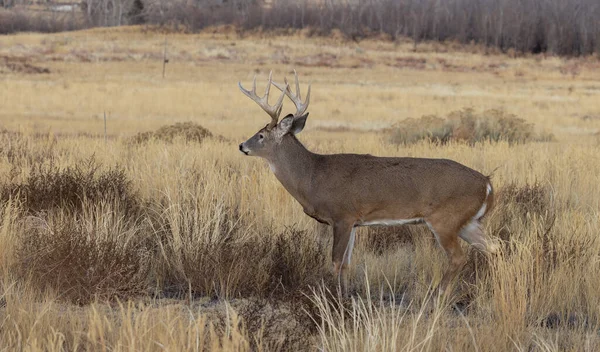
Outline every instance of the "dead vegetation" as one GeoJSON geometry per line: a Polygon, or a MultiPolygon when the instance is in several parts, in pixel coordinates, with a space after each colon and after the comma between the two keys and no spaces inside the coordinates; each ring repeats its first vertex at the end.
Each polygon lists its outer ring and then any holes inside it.
{"type": "Polygon", "coordinates": [[[47,74],[51,71],[47,68],[35,65],[29,62],[27,58],[12,57],[6,56],[0,56],[0,73],[7,73],[5,72],[16,74],[47,74]]]}
{"type": "MultiPolygon", "coordinates": [[[[560,72],[561,59],[510,59],[500,56],[413,53],[405,47],[379,41],[361,44],[361,51],[321,39],[285,38],[225,40],[176,34],[168,38],[175,58],[195,57],[199,42],[211,44],[210,57],[218,57],[223,47],[236,47],[236,59],[267,63],[275,45],[307,56],[332,51],[342,69],[306,68],[315,86],[313,131],[298,138],[318,152],[449,158],[493,176],[497,206],[486,218],[486,232],[502,241],[502,253],[490,259],[465,246],[470,257],[448,302],[432,310],[428,296],[445,268],[444,255],[427,226],[360,228],[350,270],[352,299],[338,300],[330,272],[331,234],[317,227],[278,183],[265,163],[242,156],[234,144],[205,136],[200,144],[180,135],[163,139],[152,136],[137,144],[124,137],[145,129],[157,131],[167,115],[179,121],[194,116],[215,135],[221,132],[238,142],[261,126],[249,119],[226,121],[228,117],[256,113],[243,104],[232,82],[251,80],[246,63],[207,61],[193,67],[173,64],[169,79],[148,79],[147,72],[160,76],[155,56],[137,61],[97,60],[95,64],[58,60],[76,50],[107,56],[159,52],[164,40],[130,28],[125,36],[115,29],[68,34],[69,39],[32,34],[2,37],[3,50],[22,50],[22,41],[33,58],[57,47],[47,64],[52,74],[37,77],[22,73],[4,74],[0,141],[0,350],[259,350],[488,350],[600,350],[599,240],[597,146],[589,135],[596,133],[596,120],[578,117],[597,114],[597,88],[590,83],[594,75],[592,58],[575,78],[560,72]],[[433,115],[446,122],[445,112],[454,110],[469,122],[462,142],[413,143],[391,144],[378,132],[390,122],[381,117],[433,115]],[[489,117],[486,112],[463,112],[463,106],[504,106],[527,120],[507,123],[519,142],[467,142],[490,128],[494,134],[501,128],[477,121],[489,117]],[[551,125],[560,138],[554,143],[530,143],[537,135],[535,127],[551,125]],[[109,102],[114,113],[107,143],[102,137],[102,119],[94,118],[109,102]],[[371,70],[351,69],[353,52],[375,63],[371,70]],[[505,70],[499,75],[479,75],[478,67],[505,70]],[[403,58],[397,67],[386,66],[398,51],[403,58]],[[315,131],[320,124],[342,135],[315,131]],[[219,94],[197,94],[205,85],[219,94]],[[573,124],[586,135],[564,131],[573,124]],[[148,116],[141,127],[137,116],[148,116]]],[[[274,71],[289,72],[289,66],[275,66],[274,71]]],[[[504,111],[497,116],[515,117],[504,111]]]]}
{"type": "MultiPolygon", "coordinates": [[[[123,324],[147,313],[150,308],[166,312],[184,302],[195,305],[205,324],[215,329],[195,332],[207,339],[216,339],[225,345],[234,316],[239,333],[235,340],[248,348],[309,350],[316,345],[344,347],[340,333],[365,345],[370,337],[360,335],[384,323],[387,333],[378,337],[391,346],[415,345],[434,324],[411,312],[410,304],[400,297],[424,297],[428,293],[417,283],[429,281],[429,256],[440,254],[433,236],[425,226],[376,227],[368,229],[357,247],[358,254],[383,259],[388,267],[395,267],[389,261],[400,253],[415,253],[413,269],[405,273],[411,279],[393,284],[379,281],[376,271],[366,271],[353,284],[355,300],[341,302],[331,293],[335,286],[328,275],[328,243],[317,239],[315,233],[291,227],[282,231],[266,227],[256,228],[237,201],[228,206],[201,197],[205,186],[198,173],[178,177],[176,194],[166,190],[144,198],[136,189],[130,171],[116,166],[108,167],[92,159],[60,168],[51,163],[57,156],[55,148],[49,155],[49,161],[2,185],[0,208],[4,215],[0,229],[12,228],[11,254],[1,262],[10,273],[3,277],[42,295],[54,294],[56,302],[88,308],[108,304],[98,313],[113,323],[123,324]],[[394,313],[416,323],[418,334],[409,339],[400,321],[388,326],[394,313]],[[152,296],[158,306],[124,306],[118,302],[143,301],[152,296]],[[376,294],[363,286],[382,286],[376,294]],[[377,318],[370,310],[380,310],[383,315],[377,318]],[[363,327],[351,332],[356,323],[363,327]],[[258,237],[248,234],[255,231],[261,233],[258,237]]],[[[523,274],[537,286],[536,293],[517,304],[526,304],[531,311],[522,316],[506,316],[499,321],[510,325],[514,318],[527,332],[539,329],[590,329],[599,324],[600,313],[586,305],[572,305],[557,296],[546,297],[539,290],[559,282],[549,279],[588,260],[600,243],[586,236],[564,237],[564,225],[557,227],[560,212],[569,212],[573,205],[557,199],[553,189],[539,183],[509,183],[497,187],[497,205],[487,220],[489,233],[503,242],[503,255],[494,261],[471,249],[452,302],[472,322],[514,302],[504,285],[523,274]],[[541,298],[550,299],[552,304],[547,306],[541,298]]],[[[54,322],[65,339],[65,346],[95,346],[93,341],[76,341],[69,325],[60,320],[54,322]]],[[[439,311],[439,329],[449,334],[456,315],[452,309],[439,311]]],[[[522,334],[522,330],[498,330],[499,351],[510,345],[510,334],[522,334]]],[[[183,138],[170,143],[153,138],[145,147],[171,148],[187,144],[183,138]]],[[[38,137],[18,136],[27,147],[16,157],[24,159],[32,144],[44,141],[38,137]]],[[[15,304],[10,288],[4,287],[5,310],[11,310],[15,304]]],[[[441,333],[430,341],[433,349],[448,344],[441,333]]],[[[493,333],[480,324],[473,327],[475,336],[488,336],[493,333]]],[[[10,329],[4,329],[3,347],[16,340],[10,329]]],[[[120,337],[108,334],[104,346],[114,346],[120,337]]],[[[523,345],[535,344],[532,335],[519,335],[523,345]]],[[[82,325],[84,334],[91,334],[95,319],[82,325]]],[[[219,181],[229,185],[236,176],[230,173],[219,181]]],[[[13,322],[22,329],[28,326],[26,321],[18,320],[13,322]]],[[[572,280],[579,280],[583,272],[575,271],[572,280]]],[[[467,340],[456,340],[453,344],[461,347],[467,340]]],[[[27,164],[21,160],[16,167],[24,168],[27,164]]]]}
{"type": "Polygon", "coordinates": [[[130,142],[136,144],[146,143],[152,140],[157,140],[171,143],[178,139],[180,139],[186,142],[191,142],[202,143],[205,139],[213,137],[213,135],[210,131],[198,124],[191,122],[184,122],[182,123],[176,123],[172,125],[165,125],[154,131],[143,132],[131,137],[130,142]]]}
{"type": "Polygon", "coordinates": [[[513,114],[509,114],[502,110],[487,110],[479,114],[470,108],[450,113],[445,119],[434,115],[429,115],[416,119],[409,118],[398,123],[391,129],[390,142],[397,144],[410,144],[425,140],[433,143],[442,145],[452,142],[464,142],[472,145],[479,142],[491,141],[492,142],[505,141],[511,144],[519,144],[531,142],[546,142],[554,140],[554,136],[546,133],[536,133],[533,125],[513,114]]]}

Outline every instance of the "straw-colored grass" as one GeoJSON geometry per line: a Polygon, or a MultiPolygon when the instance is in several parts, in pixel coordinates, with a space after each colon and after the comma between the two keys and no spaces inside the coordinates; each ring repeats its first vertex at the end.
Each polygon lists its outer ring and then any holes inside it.
{"type": "Polygon", "coordinates": [[[599,114],[598,62],[594,58],[563,61],[558,58],[486,56],[477,48],[424,44],[414,53],[410,43],[377,42],[349,43],[330,38],[278,37],[238,37],[232,32],[214,30],[197,35],[169,34],[169,57],[165,79],[161,78],[164,36],[132,27],[50,35],[28,34],[0,37],[0,56],[17,57],[33,66],[47,68],[50,73],[0,71],[0,349],[39,350],[343,350],[597,350],[600,346],[600,270],[598,258],[600,251],[600,152],[596,137],[600,121],[585,117],[599,114]],[[248,86],[254,73],[259,76],[259,90],[271,67],[277,80],[297,67],[301,80],[313,84],[309,121],[299,138],[312,150],[323,153],[352,152],[391,156],[443,157],[455,160],[492,176],[498,204],[486,221],[486,231],[503,242],[502,254],[489,260],[474,251],[451,296],[434,306],[430,288],[439,281],[447,261],[426,226],[407,229],[360,229],[350,272],[351,300],[337,300],[329,273],[331,233],[307,217],[262,161],[239,154],[237,145],[267,123],[268,117],[236,89],[238,79],[248,86]],[[479,112],[496,108],[520,118],[538,133],[553,133],[555,141],[516,144],[500,141],[392,144],[387,130],[401,120],[429,115],[444,116],[470,107],[479,112]],[[152,138],[144,143],[130,143],[130,137],[180,122],[193,122],[224,138],[207,138],[200,143],[152,138]],[[301,65],[306,56],[334,54],[336,64],[301,65]],[[422,66],[398,66],[404,56],[426,61],[422,66]],[[580,66],[580,75],[564,75],[560,69],[566,64],[580,66]],[[105,110],[107,117],[108,140],[103,139],[105,110]]]}

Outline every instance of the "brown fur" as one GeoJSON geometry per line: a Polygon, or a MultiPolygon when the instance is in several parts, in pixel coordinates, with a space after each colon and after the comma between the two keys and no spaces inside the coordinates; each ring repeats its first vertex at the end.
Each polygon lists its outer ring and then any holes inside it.
{"type": "MultiPolygon", "coordinates": [[[[346,281],[344,272],[347,266],[344,260],[352,227],[365,225],[382,220],[421,219],[429,224],[449,258],[449,267],[439,285],[444,290],[465,262],[466,258],[458,242],[459,233],[472,221],[485,201],[486,207],[485,215],[493,206],[493,191],[485,198],[489,179],[480,173],[454,161],[442,159],[384,157],[356,154],[344,154],[322,155],[310,152],[291,134],[284,134],[277,146],[271,146],[268,153],[262,156],[272,165],[275,175],[285,188],[303,207],[306,214],[333,227],[334,239],[332,258],[335,270],[344,286],[346,281]]],[[[470,234],[478,249],[487,250],[487,242],[479,230],[470,234]]]]}
{"type": "Polygon", "coordinates": [[[267,160],[275,175],[285,188],[303,207],[306,214],[320,222],[333,226],[333,244],[332,253],[333,267],[346,294],[347,290],[346,271],[353,248],[353,227],[408,221],[426,222],[449,258],[449,266],[440,283],[440,290],[444,290],[467,260],[458,241],[459,236],[480,250],[492,253],[495,249],[485,237],[481,228],[480,219],[490,210],[493,203],[493,192],[487,193],[489,178],[476,171],[454,161],[443,159],[408,158],[398,157],[380,157],[358,154],[342,154],[322,155],[309,152],[294,136],[304,128],[309,113],[302,115],[309,105],[310,86],[305,103],[301,102],[298,79],[296,74],[296,95],[292,94],[288,84],[280,85],[273,83],[270,75],[265,97],[258,97],[255,92],[255,82],[251,92],[240,87],[243,93],[259,104],[272,118],[272,122],[238,147],[246,155],[258,156],[267,160]],[[280,88],[297,106],[297,113],[288,115],[276,124],[281,107],[282,95],[274,107],[267,104],[270,84],[280,88]],[[478,219],[474,219],[485,203],[487,209],[478,219]]]}

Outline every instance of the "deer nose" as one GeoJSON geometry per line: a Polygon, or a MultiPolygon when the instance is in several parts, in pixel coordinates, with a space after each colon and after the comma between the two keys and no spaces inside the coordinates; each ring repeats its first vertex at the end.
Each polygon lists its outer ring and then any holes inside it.
{"type": "Polygon", "coordinates": [[[243,147],[241,142],[239,145],[239,150],[242,151],[243,151],[243,147]]]}

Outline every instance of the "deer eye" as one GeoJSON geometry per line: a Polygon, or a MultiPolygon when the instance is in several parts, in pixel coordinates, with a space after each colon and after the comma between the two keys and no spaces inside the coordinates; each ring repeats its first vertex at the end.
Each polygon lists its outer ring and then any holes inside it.
{"type": "Polygon", "coordinates": [[[261,141],[264,137],[264,135],[263,134],[259,134],[259,136],[258,136],[261,141]]]}

